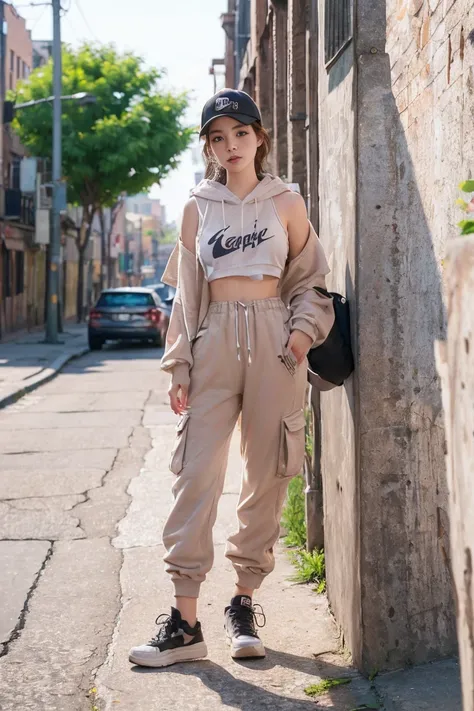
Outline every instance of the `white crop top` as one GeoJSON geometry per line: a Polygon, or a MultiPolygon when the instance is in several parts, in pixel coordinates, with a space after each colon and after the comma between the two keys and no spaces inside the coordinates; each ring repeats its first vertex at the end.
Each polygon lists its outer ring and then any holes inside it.
{"type": "Polygon", "coordinates": [[[209,180],[202,181],[193,192],[199,211],[199,228],[197,238],[198,255],[208,281],[231,276],[244,276],[259,280],[267,275],[279,278],[285,267],[289,249],[287,233],[280,219],[272,196],[290,189],[279,179],[267,175],[248,196],[241,201],[223,185],[209,180]]]}

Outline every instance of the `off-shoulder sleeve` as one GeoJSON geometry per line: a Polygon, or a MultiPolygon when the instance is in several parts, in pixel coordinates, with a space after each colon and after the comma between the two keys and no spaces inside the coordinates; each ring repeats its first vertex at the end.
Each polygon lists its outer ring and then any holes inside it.
{"type": "Polygon", "coordinates": [[[192,347],[189,323],[190,319],[194,319],[198,304],[196,289],[196,258],[178,239],[178,243],[170,257],[162,278],[163,282],[177,289],[175,296],[166,339],[165,350],[160,366],[162,370],[171,374],[173,384],[188,385],[190,381],[190,370],[193,364],[192,347]]]}
{"type": "Polygon", "coordinates": [[[324,342],[333,326],[335,317],[332,297],[327,297],[316,291],[315,287],[326,288],[325,279],[330,270],[327,263],[323,248],[313,226],[309,223],[309,234],[303,250],[287,264],[281,283],[281,297],[283,301],[290,309],[290,330],[302,330],[312,339],[314,348],[324,342]]]}

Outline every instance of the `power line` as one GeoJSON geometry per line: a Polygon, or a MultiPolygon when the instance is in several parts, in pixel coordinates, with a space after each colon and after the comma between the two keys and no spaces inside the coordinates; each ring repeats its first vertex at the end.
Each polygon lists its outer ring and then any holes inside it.
{"type": "Polygon", "coordinates": [[[80,39],[76,29],[70,18],[70,14],[66,14],[65,17],[68,24],[75,38],[75,39],[79,41],[80,39]]]}
{"type": "Polygon", "coordinates": [[[51,8],[51,2],[43,2],[37,3],[31,2],[31,3],[19,5],[15,4],[15,9],[19,9],[27,7],[31,7],[50,6],[51,8]]]}
{"type": "Polygon", "coordinates": [[[46,11],[46,7],[43,7],[43,9],[39,14],[36,20],[30,29],[30,32],[34,32],[33,31],[39,23],[43,17],[46,11]]]}
{"type": "Polygon", "coordinates": [[[92,29],[80,5],[79,0],[75,0],[76,5],[86,26],[91,34],[97,42],[100,42],[100,40],[92,29]]]}
{"type": "Polygon", "coordinates": [[[72,0],[69,0],[69,3],[67,8],[66,8],[61,5],[62,16],[66,16],[69,11],[70,11],[72,4],[72,0]]]}

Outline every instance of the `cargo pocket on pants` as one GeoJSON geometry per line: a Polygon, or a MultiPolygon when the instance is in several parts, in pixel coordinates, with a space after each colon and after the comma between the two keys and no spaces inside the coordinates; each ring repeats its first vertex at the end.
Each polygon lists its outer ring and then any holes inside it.
{"type": "Polygon", "coordinates": [[[186,442],[187,428],[190,416],[188,413],[181,416],[176,427],[176,437],[173,449],[171,453],[169,467],[169,468],[173,474],[178,475],[183,468],[186,442]]]}
{"type": "Polygon", "coordinates": [[[305,448],[305,418],[302,410],[298,410],[293,413],[282,418],[277,476],[285,478],[288,477],[293,477],[300,473],[303,467],[305,448]]]}

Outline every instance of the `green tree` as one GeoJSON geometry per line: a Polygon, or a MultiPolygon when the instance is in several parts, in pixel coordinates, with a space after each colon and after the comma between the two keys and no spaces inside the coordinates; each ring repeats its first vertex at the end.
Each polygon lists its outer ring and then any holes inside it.
{"type": "MultiPolygon", "coordinates": [[[[96,103],[81,106],[71,100],[62,103],[63,154],[63,174],[68,186],[68,202],[83,207],[81,224],[77,228],[76,242],[79,255],[79,271],[77,301],[78,321],[83,315],[84,260],[95,214],[103,208],[115,205],[121,193],[136,194],[161,181],[178,163],[178,157],[188,147],[194,129],[183,126],[183,115],[188,105],[188,95],[161,91],[158,82],[162,74],[157,69],[145,69],[143,59],[130,53],[119,53],[113,45],[84,44],[77,49],[65,47],[63,51],[63,95],[87,92],[97,97],[96,103]]],[[[17,111],[13,126],[23,143],[33,156],[52,157],[52,108],[48,103],[17,111]]],[[[53,68],[51,63],[32,72],[27,82],[20,85],[14,97],[18,103],[52,96],[53,68]]]]}

